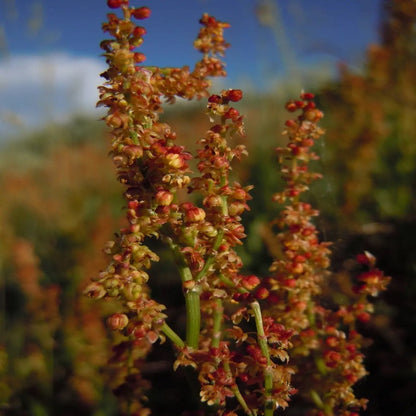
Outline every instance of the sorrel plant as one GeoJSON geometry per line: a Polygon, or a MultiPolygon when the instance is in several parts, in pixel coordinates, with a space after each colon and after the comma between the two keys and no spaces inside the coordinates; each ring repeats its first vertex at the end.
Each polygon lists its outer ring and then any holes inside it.
{"type": "Polygon", "coordinates": [[[327,306],[322,293],[330,277],[329,243],[321,242],[312,219],[320,213],[304,199],[310,183],[322,176],[310,170],[310,162],[319,158],[311,149],[323,133],[318,124],[324,114],[315,106],[313,94],[302,92],[299,99],[289,101],[285,108],[294,115],[286,123],[287,146],[277,149],[284,189],[274,195],[276,218],[270,225],[278,250],[266,277],[242,273],[243,262],[235,250],[245,236],[241,216],[248,208],[250,186],[243,186],[231,178],[231,165],[247,154],[245,147],[236,139],[244,134],[243,118],[233,104],[244,97],[240,89],[223,90],[217,94],[209,94],[210,77],[226,75],[221,58],[228,46],[222,34],[229,25],[205,14],[200,21],[202,27],[193,46],[203,54],[194,68],[156,67],[144,66],[145,56],[136,50],[142,43],[146,30],[135,22],[150,17],[150,8],[130,6],[129,0],[108,0],[108,6],[114,10],[102,27],[112,38],[101,43],[109,68],[101,75],[107,80],[100,90],[99,105],[109,108],[105,120],[111,132],[111,152],[118,178],[125,188],[127,226],[104,248],[110,259],[107,268],[100,273],[86,289],[88,296],[113,302],[118,311],[107,318],[108,326],[119,334],[109,364],[122,415],[148,415],[150,410],[146,408],[146,393],[150,387],[141,372],[142,364],[155,344],[169,340],[176,351],[176,359],[171,368],[187,367],[196,373],[200,384],[200,401],[206,404],[205,411],[222,415],[272,415],[279,409],[289,406],[292,398],[305,409],[304,414],[319,416],[356,416],[367,401],[355,397],[352,386],[366,374],[361,350],[363,339],[357,328],[357,322],[367,322],[374,307],[368,298],[384,290],[389,279],[376,269],[374,257],[367,252],[358,256],[358,261],[365,270],[358,274],[349,303],[327,306]],[[169,325],[167,308],[152,297],[148,284],[151,274],[151,265],[160,258],[148,245],[154,239],[160,240],[172,253],[182,285],[186,310],[186,330],[183,335],[169,325]],[[212,126],[199,141],[195,156],[179,143],[171,126],[161,121],[163,102],[174,103],[176,96],[190,100],[208,97],[207,111],[212,126]],[[196,171],[191,173],[190,159],[195,159],[196,171]]]}

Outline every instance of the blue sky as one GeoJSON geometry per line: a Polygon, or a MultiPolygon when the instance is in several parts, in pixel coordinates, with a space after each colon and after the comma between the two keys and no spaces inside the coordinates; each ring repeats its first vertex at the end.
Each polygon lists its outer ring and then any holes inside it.
{"type": "MultiPolygon", "coordinates": [[[[148,57],[146,64],[161,66],[178,66],[193,63],[199,56],[192,48],[192,42],[199,28],[198,20],[204,11],[232,24],[225,36],[232,46],[227,53],[226,59],[229,76],[226,86],[269,89],[274,81],[285,78],[288,71],[292,74],[299,70],[301,83],[308,81],[304,78],[305,68],[318,76],[323,76],[332,71],[340,61],[359,69],[368,43],[377,41],[381,0],[269,0],[276,5],[278,25],[273,28],[261,26],[254,7],[260,3],[254,0],[151,0],[147,3],[137,0],[130,0],[135,6],[148,5],[152,10],[152,16],[143,22],[148,31],[142,50],[148,57]]],[[[4,121],[3,113],[17,113],[24,125],[55,117],[57,112],[68,115],[72,106],[79,109],[82,101],[86,112],[96,99],[95,86],[100,82],[96,74],[105,67],[98,44],[103,38],[101,24],[108,10],[104,0],[0,0],[0,94],[7,98],[0,106],[0,135],[4,121]],[[49,110],[40,111],[39,101],[45,108],[49,106],[49,110]],[[69,100],[65,100],[65,93],[71,96],[69,100]],[[26,107],[32,107],[32,114],[26,107]]]]}

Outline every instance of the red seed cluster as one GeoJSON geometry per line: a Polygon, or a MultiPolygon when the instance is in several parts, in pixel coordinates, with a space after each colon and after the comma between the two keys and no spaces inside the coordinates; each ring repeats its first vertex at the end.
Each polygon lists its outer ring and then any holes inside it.
{"type": "Polygon", "coordinates": [[[209,77],[226,75],[221,58],[228,46],[222,31],[230,26],[204,13],[200,21],[202,27],[193,46],[204,55],[193,69],[144,67],[145,55],[136,49],[143,43],[146,30],[133,21],[148,19],[152,12],[148,7],[131,7],[128,0],[107,0],[108,7],[120,11],[109,14],[103,28],[112,38],[101,43],[108,65],[98,104],[107,107],[108,112],[104,119],[111,131],[111,152],[119,181],[124,186],[126,225],[104,249],[110,262],[85,291],[93,298],[112,300],[118,309],[107,319],[108,328],[117,332],[121,340],[114,348],[110,364],[120,384],[113,390],[130,414],[147,414],[145,391],[148,385],[141,375],[141,364],[156,342],[169,338],[177,348],[177,359],[173,367],[190,366],[197,370],[202,402],[218,410],[217,415],[271,415],[275,409],[288,407],[291,396],[298,391],[291,386],[294,368],[299,386],[308,385],[304,393],[307,403],[319,403],[318,409],[310,405],[310,415],[326,414],[355,415],[351,409],[363,407],[365,403],[355,398],[351,386],[365,374],[360,351],[362,340],[354,325],[367,322],[373,309],[367,298],[384,290],[389,279],[374,267],[375,259],[368,253],[358,256],[359,263],[369,269],[359,274],[354,288],[356,300],[335,310],[321,306],[322,285],[329,274],[329,243],[320,241],[313,219],[320,213],[303,199],[311,183],[321,176],[309,167],[319,157],[311,150],[324,131],[317,125],[324,114],[315,106],[313,93],[303,92],[298,99],[289,101],[285,108],[294,116],[285,123],[286,146],[277,149],[284,187],[272,200],[283,205],[271,227],[279,230],[272,240],[279,254],[271,264],[268,277],[262,278],[252,274],[242,274],[243,262],[236,250],[246,236],[241,217],[249,208],[251,186],[243,186],[231,176],[232,165],[248,153],[240,138],[244,135],[243,117],[233,104],[242,100],[243,92],[236,88],[209,95],[209,77]],[[168,326],[165,306],[152,299],[148,281],[151,277],[151,265],[160,259],[149,242],[155,238],[165,245],[177,267],[185,300],[187,325],[184,339],[168,326]],[[159,119],[165,102],[173,103],[177,97],[193,100],[208,96],[207,111],[212,126],[199,138],[194,155],[178,142],[172,127],[159,119]],[[190,171],[190,159],[195,161],[195,173],[190,171]]]}

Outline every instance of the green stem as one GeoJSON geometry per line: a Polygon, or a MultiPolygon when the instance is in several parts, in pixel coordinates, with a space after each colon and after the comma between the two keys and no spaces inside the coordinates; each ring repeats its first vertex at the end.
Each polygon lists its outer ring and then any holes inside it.
{"type": "Polygon", "coordinates": [[[200,294],[198,290],[191,289],[186,292],[185,296],[186,310],[187,314],[186,333],[186,342],[188,346],[194,349],[198,349],[201,322],[200,299],[200,294]]]}
{"type": "Polygon", "coordinates": [[[214,348],[218,348],[219,346],[220,341],[221,337],[221,328],[223,320],[223,312],[224,308],[223,307],[222,300],[217,298],[216,303],[216,307],[213,316],[214,321],[213,325],[212,346],[214,348]]]}
{"type": "Polygon", "coordinates": [[[310,396],[315,405],[320,409],[323,409],[324,405],[324,404],[321,398],[318,393],[314,390],[311,390],[310,392],[310,396]]]}
{"type": "Polygon", "coordinates": [[[333,416],[333,414],[332,410],[328,404],[325,404],[320,396],[316,390],[311,390],[310,392],[310,396],[312,400],[317,407],[323,411],[326,416],[333,416]]]}
{"type": "Polygon", "coordinates": [[[264,371],[265,403],[264,416],[273,416],[274,404],[271,396],[273,388],[273,381],[271,367],[272,364],[269,351],[267,339],[264,330],[261,309],[259,304],[256,300],[250,304],[254,314],[256,326],[258,342],[262,353],[267,360],[267,365],[264,371]]]}
{"type": "Polygon", "coordinates": [[[317,356],[317,357],[314,358],[314,361],[317,369],[319,373],[320,374],[324,376],[327,375],[328,371],[324,361],[322,357],[317,356]]]}
{"type": "MultiPolygon", "coordinates": [[[[199,288],[196,284],[195,287],[186,290],[185,295],[185,300],[187,320],[186,327],[186,344],[190,347],[196,349],[198,348],[201,321],[200,298],[200,292],[199,288]]],[[[170,240],[169,244],[174,254],[180,276],[183,283],[193,280],[192,272],[187,265],[183,254],[179,251],[179,247],[170,240]]]]}
{"type": "MultiPolygon", "coordinates": [[[[240,391],[236,383],[231,388],[232,391],[235,397],[243,409],[245,413],[249,416],[255,416],[255,413],[250,409],[240,391]]],[[[231,370],[229,365],[229,361],[223,363],[225,371],[230,374],[231,374],[231,370]]]]}
{"type": "Polygon", "coordinates": [[[183,348],[185,347],[185,343],[176,333],[173,329],[171,329],[167,323],[164,323],[162,327],[161,326],[161,330],[167,338],[168,338],[179,348],[183,348]]]}

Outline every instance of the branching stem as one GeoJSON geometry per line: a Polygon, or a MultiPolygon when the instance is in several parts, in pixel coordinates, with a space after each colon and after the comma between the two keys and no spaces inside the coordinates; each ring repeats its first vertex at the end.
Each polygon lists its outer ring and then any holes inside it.
{"type": "MultiPolygon", "coordinates": [[[[198,348],[201,321],[200,298],[199,286],[194,287],[186,290],[185,295],[186,313],[187,317],[186,330],[186,344],[190,347],[196,349],[198,348]]],[[[180,276],[183,283],[193,280],[192,272],[186,264],[185,258],[179,250],[178,246],[172,242],[168,242],[174,254],[180,276]]]]}
{"type": "Polygon", "coordinates": [[[185,343],[173,329],[166,323],[165,322],[161,328],[161,330],[165,336],[171,340],[178,348],[183,348],[185,347],[185,343]]]}
{"type": "Polygon", "coordinates": [[[212,347],[217,348],[218,348],[220,343],[221,337],[221,329],[223,321],[223,309],[224,311],[222,300],[217,298],[216,303],[216,307],[215,309],[213,319],[214,317],[213,330],[212,343],[212,347]]]}
{"type": "MultiPolygon", "coordinates": [[[[239,389],[236,383],[231,388],[232,392],[233,392],[235,397],[241,406],[245,413],[249,416],[255,416],[256,414],[255,412],[251,410],[246,402],[239,389]]],[[[229,362],[224,362],[224,369],[228,372],[226,373],[231,373],[229,362]]]]}

